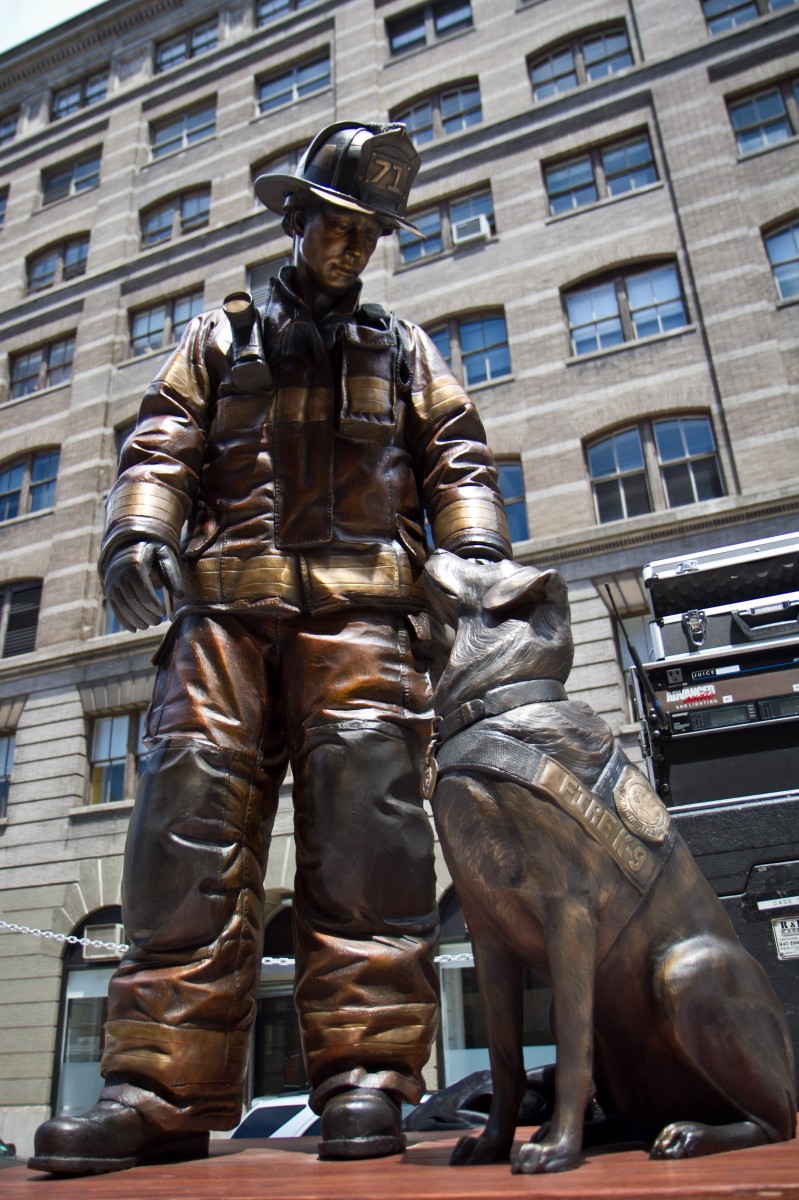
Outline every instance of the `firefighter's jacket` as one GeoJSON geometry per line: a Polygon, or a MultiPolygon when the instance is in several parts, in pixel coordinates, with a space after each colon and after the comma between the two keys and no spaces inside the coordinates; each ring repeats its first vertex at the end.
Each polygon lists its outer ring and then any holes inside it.
{"type": "Polygon", "coordinates": [[[374,308],[357,308],[359,285],[317,324],[294,290],[293,270],[286,267],[272,283],[262,315],[264,355],[269,365],[260,384],[245,392],[234,385],[231,367],[234,335],[222,309],[196,317],[144,396],[137,424],[121,450],[119,476],[109,496],[100,571],[117,547],[142,538],[163,541],[181,555],[186,605],[268,609],[276,615],[378,605],[416,611],[425,607],[420,575],[427,555],[424,527],[425,510],[436,546],[462,553],[475,549],[509,557],[510,546],[495,466],[476,410],[424,331],[374,308]]]}

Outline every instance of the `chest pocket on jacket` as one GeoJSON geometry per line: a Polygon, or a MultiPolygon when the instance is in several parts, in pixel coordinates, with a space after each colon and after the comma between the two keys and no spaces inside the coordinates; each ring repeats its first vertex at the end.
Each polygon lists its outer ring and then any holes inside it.
{"type": "Polygon", "coordinates": [[[341,404],[338,429],[340,435],[353,441],[390,442],[396,429],[395,341],[391,333],[367,328],[343,325],[342,351],[341,404]]]}

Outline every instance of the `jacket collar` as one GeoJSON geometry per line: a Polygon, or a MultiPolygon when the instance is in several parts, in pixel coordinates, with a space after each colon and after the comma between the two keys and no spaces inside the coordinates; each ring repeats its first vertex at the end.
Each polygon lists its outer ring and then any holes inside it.
{"type": "MultiPolygon", "coordinates": [[[[293,306],[301,311],[310,320],[314,320],[312,313],[299,294],[296,270],[294,266],[285,266],[280,269],[276,281],[277,287],[283,294],[284,300],[288,300],[293,306]]],[[[326,313],[319,323],[323,324],[329,322],[335,323],[352,316],[357,309],[362,289],[362,282],[359,278],[354,285],[340,297],[336,304],[326,313]]]]}

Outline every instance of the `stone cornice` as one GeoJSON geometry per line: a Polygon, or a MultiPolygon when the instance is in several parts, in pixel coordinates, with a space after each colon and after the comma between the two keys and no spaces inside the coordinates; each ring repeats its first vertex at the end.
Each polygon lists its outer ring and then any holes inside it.
{"type": "Polygon", "coordinates": [[[124,13],[115,18],[110,17],[111,11],[120,6],[114,3],[106,4],[101,10],[93,9],[9,50],[0,57],[0,73],[6,86],[21,82],[33,76],[42,74],[68,59],[78,57],[146,23],[161,13],[181,6],[183,0],[154,0],[150,3],[142,6],[131,3],[124,13]],[[11,64],[20,59],[20,65],[14,68],[11,64]]]}

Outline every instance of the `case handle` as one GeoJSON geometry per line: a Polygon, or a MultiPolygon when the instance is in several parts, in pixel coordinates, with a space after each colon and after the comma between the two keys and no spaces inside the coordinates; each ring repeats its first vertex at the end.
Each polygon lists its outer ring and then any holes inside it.
{"type": "MultiPolygon", "coordinates": [[[[733,609],[731,615],[733,622],[748,641],[762,641],[771,640],[781,636],[795,636],[799,634],[799,604],[792,604],[783,606],[781,611],[788,612],[792,610],[796,615],[780,621],[775,621],[758,625],[750,625],[745,618],[746,614],[733,609]]],[[[764,616],[764,610],[752,613],[753,616],[764,616]]],[[[770,610],[775,614],[781,610],[770,610]]]]}

